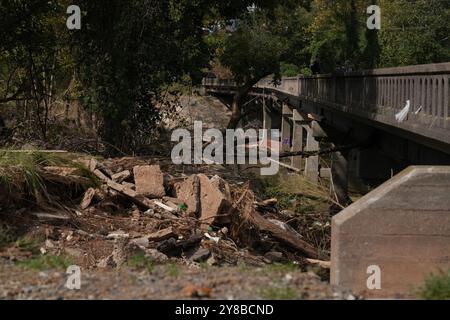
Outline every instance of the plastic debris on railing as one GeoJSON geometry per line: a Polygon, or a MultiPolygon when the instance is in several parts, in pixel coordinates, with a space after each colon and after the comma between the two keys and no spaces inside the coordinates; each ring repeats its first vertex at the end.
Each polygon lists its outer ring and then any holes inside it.
{"type": "Polygon", "coordinates": [[[410,110],[410,100],[407,100],[406,105],[400,112],[395,115],[396,120],[400,123],[406,120],[409,112],[410,110]]]}

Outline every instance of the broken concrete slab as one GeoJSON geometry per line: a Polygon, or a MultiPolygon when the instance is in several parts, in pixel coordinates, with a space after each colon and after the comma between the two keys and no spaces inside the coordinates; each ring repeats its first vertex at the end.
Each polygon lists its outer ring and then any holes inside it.
{"type": "Polygon", "coordinates": [[[174,196],[185,203],[187,207],[187,215],[197,215],[200,211],[200,181],[198,175],[193,175],[182,181],[174,183],[174,196]]]}
{"type": "Polygon", "coordinates": [[[202,223],[201,229],[205,231],[208,227],[216,222],[220,215],[228,210],[230,206],[230,202],[227,200],[227,196],[226,192],[222,192],[220,188],[218,188],[218,182],[212,182],[207,176],[203,174],[198,175],[200,182],[200,200],[201,210],[200,219],[202,223]]]}
{"type": "Polygon", "coordinates": [[[231,190],[229,184],[223,179],[217,175],[215,175],[210,179],[212,186],[213,186],[219,190],[227,201],[231,201],[231,190]]]}
{"type": "Polygon", "coordinates": [[[423,284],[425,277],[431,273],[438,272],[440,268],[447,270],[450,264],[450,167],[427,167],[410,167],[359,200],[334,217],[332,224],[331,273],[331,283],[350,289],[356,293],[371,297],[394,297],[398,294],[409,294],[423,284]]]}
{"type": "Polygon", "coordinates": [[[134,178],[136,187],[136,192],[147,197],[154,198],[161,198],[166,195],[165,191],[164,182],[164,176],[159,165],[148,165],[144,166],[135,166],[133,169],[134,178]]]}

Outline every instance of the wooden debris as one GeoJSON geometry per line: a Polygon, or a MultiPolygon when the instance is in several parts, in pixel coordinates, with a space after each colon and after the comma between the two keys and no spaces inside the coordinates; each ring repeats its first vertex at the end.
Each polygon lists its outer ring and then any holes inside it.
{"type": "Polygon", "coordinates": [[[314,259],[307,258],[306,260],[310,263],[313,264],[320,266],[322,268],[326,269],[330,269],[331,267],[331,262],[329,261],[325,261],[314,259]]]}
{"type": "Polygon", "coordinates": [[[40,220],[40,221],[57,225],[64,224],[70,221],[70,217],[64,214],[41,213],[33,213],[31,214],[40,220]]]}
{"type": "Polygon", "coordinates": [[[51,166],[47,166],[43,168],[43,170],[49,173],[66,177],[69,176],[73,175],[78,171],[77,168],[69,167],[63,167],[51,166]]]}
{"type": "Polygon", "coordinates": [[[176,236],[176,235],[173,230],[172,227],[168,227],[170,228],[163,229],[147,236],[148,240],[150,241],[154,241],[156,242],[165,240],[171,238],[175,238],[176,236]]]}
{"type": "Polygon", "coordinates": [[[270,199],[269,199],[259,202],[256,203],[257,205],[263,207],[268,206],[266,207],[275,206],[278,202],[278,200],[274,198],[270,199]]]}
{"type": "Polygon", "coordinates": [[[88,208],[90,205],[96,193],[96,190],[93,188],[89,188],[85,193],[82,201],[80,205],[80,209],[84,210],[88,208]]]}
{"type": "Polygon", "coordinates": [[[129,178],[130,176],[131,178],[131,172],[128,170],[126,170],[115,174],[111,176],[111,179],[116,182],[120,183],[129,178]]]}
{"type": "Polygon", "coordinates": [[[161,202],[157,201],[153,201],[154,204],[163,209],[167,211],[173,213],[171,212],[175,212],[178,210],[175,208],[173,208],[164,204],[161,202]]]}
{"type": "Polygon", "coordinates": [[[268,232],[275,238],[287,244],[297,250],[303,253],[306,257],[316,259],[318,258],[318,254],[316,249],[303,240],[299,239],[297,235],[293,234],[290,230],[285,230],[279,226],[261,216],[261,215],[253,210],[248,215],[248,220],[256,226],[260,230],[268,232]]]}
{"type": "Polygon", "coordinates": [[[108,182],[110,180],[104,173],[97,169],[96,169],[92,171],[100,180],[104,182],[108,182]]]}

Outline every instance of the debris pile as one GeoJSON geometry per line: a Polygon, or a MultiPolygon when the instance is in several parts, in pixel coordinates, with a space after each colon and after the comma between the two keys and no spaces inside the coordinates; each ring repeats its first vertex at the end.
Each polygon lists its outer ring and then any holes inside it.
{"type": "MultiPolygon", "coordinates": [[[[321,262],[318,250],[306,242],[300,234],[286,223],[288,219],[275,209],[277,199],[262,200],[257,198],[248,184],[229,183],[217,175],[198,173],[187,175],[164,172],[161,165],[142,162],[125,161],[126,165],[117,165],[118,162],[101,162],[93,158],[76,160],[90,171],[100,182],[85,189],[79,196],[79,202],[59,215],[60,225],[49,223],[50,233],[56,234],[43,251],[63,252],[75,257],[89,267],[102,268],[122,266],[134,256],[138,255],[157,263],[163,263],[171,259],[190,264],[204,263],[214,265],[245,263],[255,265],[292,261],[307,263],[307,258],[317,264],[321,262]]],[[[52,168],[47,170],[60,179],[73,179],[71,168],[52,168]]],[[[47,220],[51,214],[37,213],[33,217],[47,220]]]]}

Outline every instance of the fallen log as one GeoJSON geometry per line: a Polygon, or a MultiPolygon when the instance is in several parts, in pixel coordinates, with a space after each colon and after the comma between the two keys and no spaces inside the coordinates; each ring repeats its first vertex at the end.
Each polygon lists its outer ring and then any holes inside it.
{"type": "Polygon", "coordinates": [[[260,230],[268,232],[275,238],[283,242],[304,254],[307,258],[318,259],[318,254],[316,249],[303,240],[300,239],[294,234],[288,230],[285,230],[279,226],[266,219],[259,214],[253,210],[254,211],[249,212],[247,219],[260,230]]]}
{"type": "Polygon", "coordinates": [[[306,259],[309,263],[314,264],[320,266],[322,268],[326,269],[330,269],[331,267],[331,262],[329,261],[325,261],[313,259],[308,258],[306,259]]]}

